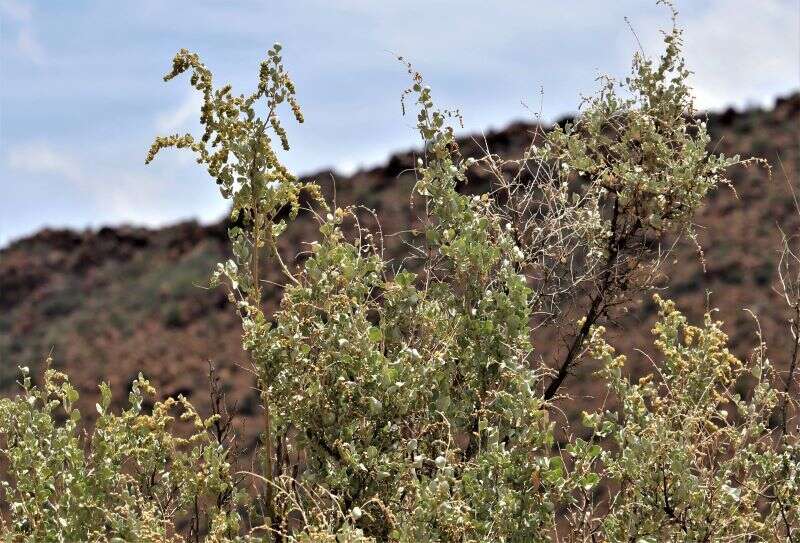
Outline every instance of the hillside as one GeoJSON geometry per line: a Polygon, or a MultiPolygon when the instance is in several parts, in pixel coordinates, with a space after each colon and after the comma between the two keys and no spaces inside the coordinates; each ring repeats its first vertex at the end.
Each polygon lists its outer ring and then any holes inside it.
{"type": "MultiPolygon", "coordinates": [[[[188,222],[162,229],[122,227],[91,231],[45,230],[0,250],[0,391],[12,393],[18,364],[38,369],[51,351],[55,366],[67,370],[82,393],[81,411],[92,414],[98,380],[109,381],[118,398],[123,398],[129,384],[141,370],[166,395],[185,393],[202,409],[208,409],[207,368],[212,360],[244,419],[258,419],[258,404],[247,362],[239,347],[240,325],[222,290],[203,290],[214,263],[227,258],[227,239],[225,223],[206,226],[188,222]]],[[[746,308],[758,315],[772,361],[782,368],[787,357],[788,336],[780,302],[775,292],[779,223],[786,232],[800,232],[800,219],[795,212],[786,181],[800,187],[800,93],[779,100],[771,110],[728,111],[709,115],[709,126],[718,152],[765,157],[775,171],[771,180],[763,168],[737,169],[731,173],[736,192],[722,189],[713,195],[698,220],[702,228],[700,238],[707,264],[704,272],[693,242],[682,240],[665,272],[670,278],[665,293],[696,319],[708,305],[719,308],[737,355],[746,356],[755,343],[755,325],[746,308]]],[[[338,205],[357,203],[379,210],[384,232],[395,232],[412,226],[417,215],[407,205],[413,180],[413,152],[392,156],[384,166],[343,177],[325,171],[312,176],[331,192],[331,179],[335,178],[338,205]]],[[[635,355],[634,348],[649,345],[652,304],[644,299],[619,324],[610,337],[621,350],[635,355]]],[[[534,126],[519,123],[486,136],[491,151],[508,156],[517,156],[529,142],[534,126]]],[[[587,366],[569,382],[569,390],[578,400],[566,411],[576,413],[602,394],[587,366]]],[[[290,229],[283,241],[286,253],[314,237],[315,225],[307,215],[290,229]]],[[[561,345],[556,337],[535,337],[537,353],[548,361],[561,345]]],[[[462,144],[466,155],[477,153],[477,144],[467,137],[462,144]]],[[[485,183],[478,171],[467,190],[480,190],[485,183]]],[[[645,355],[632,357],[635,370],[646,363],[645,355]]],[[[272,289],[266,302],[274,308],[278,293],[272,289]]],[[[251,443],[258,425],[254,420],[248,425],[251,443]]]]}

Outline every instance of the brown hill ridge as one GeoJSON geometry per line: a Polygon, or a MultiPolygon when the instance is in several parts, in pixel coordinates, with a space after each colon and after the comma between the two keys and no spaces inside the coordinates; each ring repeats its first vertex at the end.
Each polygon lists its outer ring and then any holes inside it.
{"type": "MultiPolygon", "coordinates": [[[[38,369],[51,351],[55,366],[67,370],[82,393],[82,412],[92,414],[99,380],[109,381],[118,399],[124,399],[127,386],[140,370],[166,395],[181,393],[191,397],[201,409],[208,409],[207,361],[215,364],[252,437],[259,411],[246,361],[239,347],[240,325],[222,290],[203,290],[213,265],[229,256],[225,223],[203,226],[191,221],[160,229],[121,227],[93,231],[45,230],[0,250],[0,392],[12,394],[18,364],[38,369]]],[[[708,267],[704,273],[692,243],[679,243],[673,264],[666,270],[670,280],[666,291],[692,318],[698,318],[706,307],[708,291],[711,305],[719,308],[737,354],[745,357],[756,342],[752,318],[742,309],[757,313],[774,362],[781,368],[787,357],[788,334],[782,305],[775,292],[779,223],[786,232],[800,232],[800,226],[786,182],[800,186],[800,92],[778,100],[771,110],[728,111],[709,115],[709,126],[718,152],[765,157],[776,172],[771,180],[764,169],[738,169],[731,174],[739,199],[729,190],[715,192],[698,219],[708,267]]],[[[311,176],[330,188],[330,179],[335,177],[339,205],[357,202],[380,211],[384,232],[398,231],[415,223],[415,215],[408,205],[415,154],[408,152],[392,156],[385,165],[341,178],[328,171],[311,176]]],[[[622,351],[633,354],[636,347],[647,348],[653,315],[650,300],[642,300],[619,326],[626,331],[611,337],[622,351]]],[[[508,156],[519,155],[529,143],[535,125],[519,123],[485,136],[491,151],[508,156]]],[[[569,390],[578,400],[566,410],[572,414],[588,407],[601,392],[587,367],[570,382],[569,390]]],[[[289,251],[314,238],[315,224],[305,216],[286,233],[283,249],[289,251]]],[[[536,338],[537,351],[546,361],[559,346],[555,338],[536,338]]],[[[478,154],[478,145],[468,137],[462,141],[465,155],[478,154]]],[[[471,185],[477,191],[484,184],[478,174],[471,185]]],[[[267,303],[274,305],[278,293],[272,292],[267,303]]],[[[634,370],[646,361],[633,359],[634,370]]]]}

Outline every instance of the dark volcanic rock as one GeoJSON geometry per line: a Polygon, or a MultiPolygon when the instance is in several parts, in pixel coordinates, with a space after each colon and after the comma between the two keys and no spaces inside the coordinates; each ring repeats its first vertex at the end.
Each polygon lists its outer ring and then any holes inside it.
{"type": "MultiPolygon", "coordinates": [[[[240,325],[223,292],[203,289],[215,263],[228,257],[226,222],[205,226],[191,221],[164,228],[106,227],[96,231],[45,230],[0,250],[0,389],[12,394],[18,364],[38,369],[52,349],[55,366],[68,370],[82,393],[82,413],[92,414],[99,380],[109,381],[119,400],[124,400],[127,383],[142,370],[162,391],[189,394],[202,410],[207,408],[207,362],[212,359],[241,409],[248,443],[253,442],[260,412],[251,389],[252,379],[239,345],[240,325]]],[[[727,111],[707,116],[717,152],[765,157],[773,166],[773,178],[760,168],[736,169],[731,175],[737,194],[723,188],[712,196],[698,219],[707,265],[705,273],[691,241],[677,245],[667,293],[693,318],[699,318],[706,307],[706,292],[711,291],[711,305],[719,307],[736,353],[744,357],[756,343],[754,323],[741,309],[748,308],[758,313],[773,363],[783,366],[788,338],[781,306],[775,291],[779,223],[788,232],[800,232],[800,227],[787,186],[787,179],[798,187],[800,167],[800,93],[779,99],[772,110],[727,111]]],[[[414,152],[395,154],[384,166],[341,178],[327,171],[311,176],[331,195],[331,177],[335,177],[339,206],[356,202],[380,210],[383,232],[404,230],[417,221],[416,212],[407,205],[413,181],[414,152]]],[[[648,364],[634,349],[648,350],[654,305],[644,298],[620,324],[626,333],[611,333],[612,342],[630,355],[634,372],[648,364]]],[[[476,155],[486,145],[492,152],[511,157],[519,156],[541,127],[518,122],[500,131],[461,140],[464,155],[476,155]]],[[[565,408],[571,415],[594,404],[603,391],[586,367],[570,380],[568,390],[577,400],[565,408]]],[[[287,232],[281,248],[289,255],[316,236],[316,224],[308,217],[301,217],[287,232]]],[[[560,345],[556,337],[534,337],[537,354],[549,361],[560,345]]],[[[486,177],[474,170],[467,191],[485,190],[486,177]]],[[[269,291],[267,305],[274,309],[279,293],[269,291]]]]}

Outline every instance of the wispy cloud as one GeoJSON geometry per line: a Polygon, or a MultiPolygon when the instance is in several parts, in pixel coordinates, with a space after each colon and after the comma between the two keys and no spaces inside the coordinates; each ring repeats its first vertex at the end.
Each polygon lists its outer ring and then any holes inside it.
{"type": "MultiPolygon", "coordinates": [[[[775,90],[788,91],[800,85],[800,33],[797,28],[800,17],[800,4],[795,0],[712,0],[703,4],[696,16],[683,18],[679,21],[684,28],[685,49],[688,65],[694,73],[691,80],[698,107],[702,109],[715,108],[731,105],[742,107],[750,104],[769,105],[774,98],[775,90]]],[[[646,45],[648,54],[658,53],[664,46],[654,41],[654,34],[646,45]]]]}
{"type": "Polygon", "coordinates": [[[144,224],[158,224],[163,221],[163,188],[166,184],[164,180],[154,175],[112,170],[93,164],[89,167],[70,153],[56,148],[43,140],[13,146],[6,152],[5,159],[7,167],[16,174],[47,177],[57,190],[52,192],[79,198],[90,203],[102,221],[126,222],[131,221],[144,224]]]}
{"type": "MultiPolygon", "coordinates": [[[[0,229],[15,237],[49,224],[83,226],[105,222],[163,223],[192,216],[208,220],[224,213],[227,205],[187,152],[166,153],[146,168],[142,158],[154,135],[198,131],[199,94],[187,92],[186,78],[169,86],[158,83],[175,50],[185,47],[198,51],[220,80],[232,82],[237,92],[252,89],[255,67],[273,40],[285,43],[286,61],[297,84],[307,121],[301,126],[286,122],[293,150],[282,155],[289,166],[304,173],[334,166],[347,173],[382,160],[392,151],[416,145],[412,118],[401,118],[398,97],[407,82],[402,66],[394,61],[389,51],[404,55],[430,80],[438,105],[462,108],[468,132],[499,126],[529,114],[520,100],[551,120],[576,108],[580,94],[594,91],[598,72],[624,77],[637,44],[622,18],[628,15],[647,53],[657,56],[663,48],[658,30],[669,27],[669,11],[652,0],[620,0],[598,3],[584,0],[492,2],[477,0],[406,0],[401,3],[363,0],[233,3],[143,0],[137,2],[0,0],[0,106],[3,112],[0,157],[0,229]]],[[[687,57],[700,107],[717,109],[731,103],[766,102],[799,86],[798,0],[675,0],[685,32],[687,57]]]]}
{"type": "Polygon", "coordinates": [[[6,16],[12,20],[18,22],[25,22],[30,21],[32,14],[31,6],[29,4],[20,2],[16,0],[2,0],[0,3],[0,11],[6,16]]]}
{"type": "Polygon", "coordinates": [[[187,128],[189,121],[194,119],[198,116],[202,103],[202,98],[200,94],[196,92],[190,92],[176,108],[161,113],[157,116],[155,126],[159,133],[167,133],[171,134],[187,128]]]}
{"type": "Polygon", "coordinates": [[[6,161],[9,167],[18,173],[56,175],[79,185],[83,184],[84,177],[77,162],[67,154],[56,150],[46,142],[32,142],[13,146],[6,152],[6,161]]]}
{"type": "Polygon", "coordinates": [[[24,57],[38,65],[44,65],[46,62],[46,54],[44,48],[34,34],[31,26],[23,26],[19,31],[17,38],[17,51],[24,57]]]}
{"type": "Polygon", "coordinates": [[[31,5],[17,0],[2,0],[0,3],[0,11],[6,18],[14,23],[16,33],[15,48],[18,55],[31,62],[38,65],[44,65],[46,62],[46,54],[45,49],[37,37],[34,27],[34,22],[33,11],[31,5]]]}

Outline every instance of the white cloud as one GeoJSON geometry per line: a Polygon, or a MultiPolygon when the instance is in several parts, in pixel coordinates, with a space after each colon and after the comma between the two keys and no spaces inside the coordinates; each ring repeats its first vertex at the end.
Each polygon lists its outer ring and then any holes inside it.
{"type": "Polygon", "coordinates": [[[55,150],[48,144],[44,142],[32,142],[11,147],[6,154],[7,165],[12,169],[23,173],[57,175],[79,185],[84,185],[84,177],[76,161],[66,154],[55,150]]]}
{"type": "Polygon", "coordinates": [[[337,163],[334,169],[338,173],[344,176],[351,176],[360,169],[361,169],[362,165],[361,163],[353,160],[343,160],[337,163]]]}
{"type": "MultiPolygon", "coordinates": [[[[497,2],[474,0],[408,0],[400,3],[357,0],[262,3],[247,2],[224,8],[213,2],[141,0],[137,3],[81,2],[66,6],[32,0],[1,0],[3,77],[14,84],[3,86],[3,140],[0,155],[0,189],[12,179],[21,182],[10,198],[3,198],[0,216],[23,215],[32,194],[47,200],[66,224],[127,220],[165,221],[193,214],[209,218],[224,210],[225,204],[186,151],[166,153],[146,169],[142,164],[143,154],[155,134],[196,131],[201,96],[188,90],[185,79],[163,88],[157,82],[177,46],[197,49],[223,81],[232,81],[237,90],[252,89],[255,67],[272,40],[284,42],[287,64],[296,79],[308,123],[301,128],[287,121],[293,151],[282,156],[296,169],[307,172],[334,165],[343,174],[383,161],[389,152],[417,144],[412,117],[401,118],[397,98],[407,82],[403,69],[387,51],[406,55],[431,81],[439,105],[461,107],[470,133],[528,115],[520,99],[550,120],[576,108],[580,92],[593,92],[597,71],[625,77],[636,42],[622,18],[628,14],[648,54],[661,52],[657,29],[669,27],[669,11],[654,0],[497,2]],[[39,133],[48,143],[27,143],[39,133]],[[47,62],[49,70],[39,69],[35,62],[47,62]]],[[[716,108],[770,98],[798,86],[798,0],[677,0],[690,67],[701,107],[716,108]]],[[[15,232],[39,226],[32,218],[26,225],[14,223],[15,232]]]]}
{"type": "Polygon", "coordinates": [[[189,121],[195,119],[199,114],[200,109],[202,105],[202,96],[196,92],[190,92],[184,99],[177,108],[162,113],[157,116],[155,125],[157,130],[161,133],[171,134],[176,132],[185,127],[189,121]]]}
{"type": "Polygon", "coordinates": [[[55,149],[49,143],[41,141],[12,146],[6,153],[6,164],[10,170],[23,174],[47,176],[51,180],[53,194],[77,194],[92,203],[99,220],[106,222],[130,221],[147,224],[158,224],[164,220],[163,197],[163,188],[166,184],[164,180],[148,174],[133,174],[123,171],[116,171],[100,167],[96,164],[86,167],[69,153],[55,149]]]}
{"type": "Polygon", "coordinates": [[[2,0],[0,3],[0,10],[5,15],[11,19],[18,22],[28,21],[31,19],[32,13],[30,5],[16,0],[2,0]]]}
{"type": "Polygon", "coordinates": [[[746,0],[716,0],[712,8],[698,20],[690,21],[687,27],[687,54],[696,71],[694,82],[700,107],[718,107],[724,104],[744,105],[749,100],[765,105],[772,97],[770,91],[776,87],[788,89],[800,85],[800,37],[797,2],[776,0],[759,0],[757,9],[752,9],[753,2],[746,0]]]}
{"type": "Polygon", "coordinates": [[[34,34],[30,26],[23,26],[19,31],[17,38],[17,51],[24,57],[38,65],[43,65],[46,61],[46,54],[43,47],[34,34]]]}
{"type": "MultiPolygon", "coordinates": [[[[679,22],[684,28],[685,52],[688,66],[694,73],[690,81],[695,93],[697,106],[701,109],[717,109],[730,105],[741,107],[753,104],[769,106],[777,88],[787,92],[800,86],[800,9],[796,0],[711,0],[695,13],[680,14],[679,22]]],[[[646,45],[647,54],[655,55],[663,49],[653,36],[646,45]]]]}
{"type": "Polygon", "coordinates": [[[99,205],[103,206],[105,216],[104,221],[121,222],[131,222],[149,225],[161,225],[170,214],[170,210],[164,208],[168,201],[163,189],[166,184],[164,180],[150,174],[133,174],[125,172],[113,172],[113,174],[103,176],[102,187],[98,186],[94,193],[99,205]]]}
{"type": "Polygon", "coordinates": [[[0,3],[0,12],[9,19],[17,23],[16,52],[23,58],[38,65],[43,65],[46,61],[46,55],[44,47],[38,39],[33,27],[33,12],[30,4],[25,3],[14,0],[2,0],[0,3]]]}

